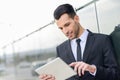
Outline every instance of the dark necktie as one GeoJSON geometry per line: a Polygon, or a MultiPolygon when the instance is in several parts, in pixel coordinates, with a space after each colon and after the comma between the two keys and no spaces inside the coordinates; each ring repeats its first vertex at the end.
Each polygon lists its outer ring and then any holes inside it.
{"type": "Polygon", "coordinates": [[[81,61],[82,60],[81,57],[81,50],[80,41],[82,40],[78,39],[76,40],[77,44],[77,61],[81,61]]]}

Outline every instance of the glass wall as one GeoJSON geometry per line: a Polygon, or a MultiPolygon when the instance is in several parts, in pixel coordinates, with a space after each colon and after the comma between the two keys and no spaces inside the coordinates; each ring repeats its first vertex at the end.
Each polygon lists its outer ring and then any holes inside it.
{"type": "Polygon", "coordinates": [[[80,20],[81,20],[83,27],[84,25],[86,29],[87,28],[91,30],[91,31],[98,32],[100,31],[100,33],[110,34],[119,23],[120,25],[120,10],[119,12],[120,4],[119,6],[120,1],[118,0],[100,0],[96,1],[96,7],[94,3],[83,9],[79,11],[78,10],[79,17],[80,15],[80,20]],[[99,31],[98,29],[99,26],[99,31]]]}

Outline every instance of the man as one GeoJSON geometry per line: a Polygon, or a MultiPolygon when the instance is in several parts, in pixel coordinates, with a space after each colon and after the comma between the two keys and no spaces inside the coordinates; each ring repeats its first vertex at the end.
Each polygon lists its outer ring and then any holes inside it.
{"type": "MultiPolygon", "coordinates": [[[[73,8],[70,4],[65,4],[58,6],[54,12],[54,15],[55,21],[58,27],[69,39],[64,42],[57,47],[57,56],[61,58],[62,59],[78,73],[78,75],[76,75],[66,80],[117,80],[116,73],[117,64],[114,55],[113,48],[110,41],[109,37],[106,35],[101,34],[93,33],[90,31],[83,28],[79,22],[79,18],[77,14],[75,12],[73,8]],[[78,55],[77,51],[77,45],[78,46],[76,42],[77,39],[80,39],[80,43],[77,43],[82,47],[78,49],[78,50],[82,49],[81,50],[78,55]],[[77,56],[81,55],[80,56],[80,57],[77,56]]],[[[53,75],[45,74],[41,74],[40,76],[40,80],[55,80],[55,76],[53,75]]]]}

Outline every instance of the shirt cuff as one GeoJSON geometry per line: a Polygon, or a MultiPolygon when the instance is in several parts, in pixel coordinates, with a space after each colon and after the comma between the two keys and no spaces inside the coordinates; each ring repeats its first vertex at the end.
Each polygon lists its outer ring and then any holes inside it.
{"type": "Polygon", "coordinates": [[[95,76],[97,71],[97,69],[95,65],[91,65],[94,66],[96,69],[94,73],[88,72],[92,75],[95,76]]]}

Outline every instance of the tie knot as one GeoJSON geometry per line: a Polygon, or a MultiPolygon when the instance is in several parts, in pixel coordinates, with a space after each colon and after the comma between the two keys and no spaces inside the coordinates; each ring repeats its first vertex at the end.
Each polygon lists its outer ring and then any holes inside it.
{"type": "Polygon", "coordinates": [[[80,44],[81,39],[76,39],[77,44],[80,44]]]}

